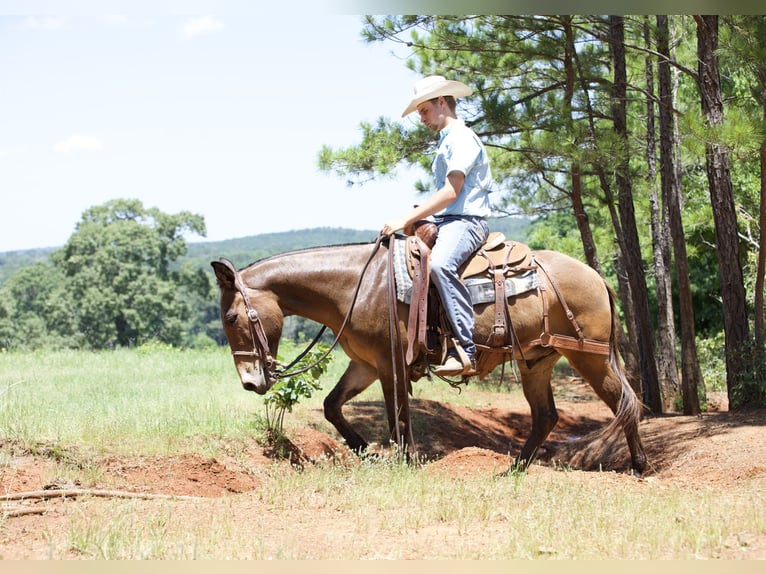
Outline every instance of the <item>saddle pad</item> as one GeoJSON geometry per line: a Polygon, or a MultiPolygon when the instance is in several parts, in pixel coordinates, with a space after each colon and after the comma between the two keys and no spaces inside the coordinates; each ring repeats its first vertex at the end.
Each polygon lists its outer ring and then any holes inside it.
{"type": "MultiPolygon", "coordinates": [[[[394,242],[394,265],[397,299],[406,304],[411,304],[412,279],[409,274],[406,263],[406,251],[405,240],[396,238],[394,242]]],[[[464,281],[469,290],[473,305],[494,302],[495,298],[493,281],[487,277],[471,277],[464,281]]],[[[537,270],[533,269],[521,274],[513,275],[506,278],[505,283],[506,296],[510,297],[521,294],[538,288],[537,270]]]]}
{"type": "MultiPolygon", "coordinates": [[[[538,288],[539,284],[536,269],[532,269],[523,273],[510,276],[505,278],[505,289],[506,297],[509,298],[538,288]]],[[[470,292],[473,305],[483,304],[495,301],[495,293],[493,280],[489,278],[475,277],[464,279],[464,282],[470,292]]]]}
{"type": "Polygon", "coordinates": [[[394,238],[393,242],[394,248],[394,274],[396,285],[397,300],[410,305],[411,300],[412,282],[407,266],[406,259],[406,247],[404,239],[394,238]]]}

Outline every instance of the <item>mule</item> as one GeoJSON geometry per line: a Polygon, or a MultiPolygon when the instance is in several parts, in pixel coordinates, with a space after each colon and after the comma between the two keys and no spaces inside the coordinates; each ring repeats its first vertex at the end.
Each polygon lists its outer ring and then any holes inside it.
{"type": "MultiPolygon", "coordinates": [[[[350,244],[303,249],[265,258],[238,271],[227,259],[211,262],[219,286],[222,324],[244,389],[263,394],[274,384],[278,369],[275,360],[285,317],[296,315],[315,321],[340,334],[337,342],[350,359],[347,369],[323,401],[324,415],[355,453],[363,453],[369,445],[343,416],[342,407],[378,379],[382,387],[391,436],[404,436],[405,448],[413,446],[407,395],[422,371],[405,366],[403,377],[397,377],[396,361],[392,360],[392,338],[401,337],[406,341],[408,305],[397,301],[397,325],[389,326],[388,249],[377,249],[380,239],[374,244],[350,244]]],[[[552,369],[562,355],[616,415],[606,430],[610,434],[622,428],[629,450],[633,474],[643,473],[647,463],[638,428],[642,406],[628,382],[617,351],[616,338],[617,320],[613,293],[596,270],[558,251],[532,251],[533,258],[555,279],[553,285],[544,277],[539,278],[542,287],[508,299],[508,309],[518,341],[525,344],[522,358],[516,360],[523,392],[531,410],[531,430],[513,465],[522,469],[531,462],[558,420],[551,383],[552,369]],[[554,346],[540,334],[546,331],[571,339],[584,336],[590,341],[602,341],[608,352],[596,353],[573,346],[554,346]]],[[[475,339],[479,344],[489,339],[493,325],[493,303],[476,305],[475,339]]],[[[483,374],[513,357],[506,353],[491,353],[482,360],[483,374]]]]}

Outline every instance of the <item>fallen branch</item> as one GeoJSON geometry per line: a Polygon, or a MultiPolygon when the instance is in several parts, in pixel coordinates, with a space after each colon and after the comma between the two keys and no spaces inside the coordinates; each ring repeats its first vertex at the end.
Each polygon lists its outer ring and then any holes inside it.
{"type": "Polygon", "coordinates": [[[149,493],[139,493],[127,491],[88,489],[52,489],[50,490],[41,490],[11,493],[0,495],[0,501],[37,499],[68,498],[74,498],[80,496],[89,496],[113,498],[131,498],[152,500],[153,499],[176,500],[202,500],[203,497],[149,493]]]}
{"type": "Polygon", "coordinates": [[[49,509],[42,507],[4,507],[0,513],[0,516],[5,518],[8,517],[17,517],[26,515],[39,514],[44,514],[49,509]]]}

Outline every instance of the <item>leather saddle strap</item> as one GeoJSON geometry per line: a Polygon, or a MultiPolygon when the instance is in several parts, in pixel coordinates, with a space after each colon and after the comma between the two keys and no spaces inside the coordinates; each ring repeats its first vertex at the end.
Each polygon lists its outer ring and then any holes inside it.
{"type": "Polygon", "coordinates": [[[491,334],[488,341],[488,345],[492,347],[499,347],[506,344],[507,324],[506,301],[505,278],[503,270],[493,268],[491,272],[493,276],[493,280],[495,293],[494,322],[491,334]]]}
{"type": "MultiPolygon", "coordinates": [[[[539,260],[536,259],[535,261],[540,269],[543,271],[561,304],[577,335],[577,340],[583,340],[584,336],[582,330],[572,312],[569,308],[562,293],[561,292],[555,279],[548,271],[539,260]]],[[[548,330],[546,324],[546,332],[548,330]]]]}
{"type": "Polygon", "coordinates": [[[514,244],[512,243],[507,251],[502,267],[498,269],[483,249],[481,254],[486,257],[489,266],[489,270],[493,280],[495,297],[494,318],[494,324],[488,342],[489,347],[504,347],[507,343],[508,335],[510,330],[511,338],[510,345],[513,346],[514,340],[511,322],[507,304],[507,298],[505,286],[505,276],[509,268],[510,257],[514,244]]]}
{"type": "Polygon", "coordinates": [[[430,250],[424,242],[414,235],[406,239],[411,242],[409,253],[412,258],[413,276],[413,281],[408,321],[408,329],[407,333],[408,345],[406,357],[406,362],[409,366],[419,354],[421,350],[428,352],[426,339],[427,335],[427,326],[428,294],[430,278],[429,261],[430,250]]]}
{"type": "Polygon", "coordinates": [[[610,346],[608,342],[594,340],[585,338],[583,333],[573,314],[569,308],[554,278],[537,258],[534,258],[534,262],[543,272],[560,302],[578,337],[550,333],[548,304],[544,286],[541,283],[539,288],[543,299],[544,317],[544,326],[543,331],[538,339],[529,342],[524,345],[526,349],[536,346],[550,347],[575,350],[596,354],[610,355],[610,346]]]}
{"type": "MultiPolygon", "coordinates": [[[[610,342],[601,341],[585,338],[581,329],[565,300],[556,281],[539,260],[534,256],[529,268],[539,268],[544,274],[575,330],[577,337],[566,335],[551,334],[549,320],[550,311],[546,285],[541,281],[538,287],[542,298],[543,314],[543,331],[537,339],[518,344],[514,349],[514,345],[501,347],[492,346],[486,347],[477,345],[482,351],[510,353],[514,359],[524,359],[524,352],[539,346],[547,348],[567,349],[602,355],[610,355],[610,342]]],[[[511,336],[518,342],[512,330],[511,336]]]]}

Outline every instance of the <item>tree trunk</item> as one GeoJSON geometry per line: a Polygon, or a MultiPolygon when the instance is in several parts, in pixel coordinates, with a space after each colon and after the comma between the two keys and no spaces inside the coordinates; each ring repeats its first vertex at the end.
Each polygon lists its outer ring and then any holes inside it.
{"type": "Polygon", "coordinates": [[[638,358],[639,354],[637,345],[638,335],[636,329],[636,324],[630,285],[628,281],[628,273],[625,268],[624,259],[621,251],[615,254],[613,262],[619,286],[619,295],[624,317],[624,326],[627,336],[620,331],[620,352],[623,358],[628,379],[631,387],[638,396],[642,396],[643,390],[639,362],[638,358]]]}
{"type": "MultiPolygon", "coordinates": [[[[745,390],[748,375],[751,371],[749,333],[746,299],[740,255],[737,221],[729,166],[727,146],[714,142],[707,145],[706,164],[715,230],[725,337],[725,357],[727,376],[726,380],[730,409],[744,406],[748,401],[745,390]]],[[[699,70],[698,79],[702,110],[710,127],[718,125],[723,121],[723,106],[717,57],[715,53],[718,46],[718,15],[699,16],[694,15],[697,26],[697,49],[699,70]]]]}
{"type": "MultiPolygon", "coordinates": [[[[764,277],[766,270],[766,141],[760,147],[760,195],[759,218],[759,247],[755,286],[754,305],[754,326],[756,357],[755,367],[760,370],[758,377],[759,382],[765,379],[764,372],[766,368],[764,364],[766,357],[764,326],[764,277]]],[[[761,99],[764,121],[766,121],[766,66],[762,66],[759,76],[761,80],[761,99]]]]}
{"type": "MultiPolygon", "coordinates": [[[[643,402],[655,413],[662,413],[662,402],[655,359],[654,346],[653,327],[649,309],[648,296],[641,255],[634,209],[627,153],[623,155],[615,175],[618,191],[618,203],[626,250],[624,254],[636,316],[636,328],[638,336],[639,360],[643,392],[643,402]]],[[[624,19],[619,16],[610,16],[609,21],[610,38],[614,67],[614,82],[612,102],[614,129],[623,142],[626,150],[629,148],[628,141],[626,104],[627,90],[627,77],[624,46],[624,19]]]]}
{"type": "MultiPolygon", "coordinates": [[[[617,256],[615,266],[619,287],[619,294],[628,334],[626,338],[622,330],[617,334],[620,353],[624,361],[629,382],[634,391],[641,394],[641,382],[635,375],[639,370],[634,342],[636,337],[633,319],[633,306],[622,260],[617,256]]],[[[574,159],[571,168],[571,202],[587,263],[601,275],[604,276],[600,263],[589,220],[582,197],[582,181],[579,163],[574,159]]],[[[588,90],[583,79],[579,66],[570,17],[563,20],[566,38],[565,51],[565,106],[568,114],[570,134],[574,132],[571,103],[574,95],[576,78],[579,78],[584,99],[588,102],[589,122],[591,137],[596,133],[593,124],[593,113],[588,96],[588,90]]],[[[612,217],[618,242],[622,243],[619,221],[614,211],[614,203],[603,170],[599,170],[599,176],[612,217]]]]}
{"type": "Polygon", "coordinates": [[[673,101],[671,84],[668,16],[657,16],[658,44],[657,51],[665,57],[660,58],[658,70],[660,107],[660,140],[662,197],[667,209],[669,227],[672,238],[675,256],[680,310],[682,361],[682,386],[681,391],[684,414],[695,415],[700,413],[698,390],[700,383],[698,379],[699,370],[696,349],[693,304],[680,202],[680,183],[677,179],[674,158],[674,128],[673,101]]]}
{"type": "Polygon", "coordinates": [[[604,276],[597,256],[597,252],[590,225],[589,219],[585,210],[582,198],[581,183],[581,178],[579,170],[579,164],[573,162],[571,169],[571,175],[572,191],[571,195],[572,207],[580,234],[587,263],[601,275],[604,276]]]}
{"type": "MultiPolygon", "coordinates": [[[[674,411],[677,399],[681,397],[676,354],[676,334],[673,310],[672,281],[670,271],[671,259],[667,204],[661,201],[656,187],[657,179],[656,137],[653,57],[647,56],[645,62],[647,101],[647,158],[648,172],[647,177],[650,184],[649,200],[651,213],[651,227],[654,261],[654,269],[658,310],[657,317],[657,366],[664,412],[674,411]]],[[[651,45],[647,24],[645,30],[647,46],[651,45]]]]}
{"type": "MultiPolygon", "coordinates": [[[[596,245],[592,235],[589,219],[583,201],[580,168],[577,156],[573,158],[570,170],[571,182],[571,199],[573,211],[580,235],[587,263],[601,275],[603,275],[597,255],[596,245]]],[[[565,84],[564,105],[566,116],[567,129],[570,134],[574,133],[572,113],[572,104],[575,82],[574,57],[575,49],[573,32],[571,24],[571,17],[563,17],[562,23],[565,33],[564,63],[565,69],[565,84]]],[[[577,149],[573,149],[573,156],[577,153],[577,149]]],[[[576,148],[578,142],[574,142],[576,148]]]]}
{"type": "MultiPolygon", "coordinates": [[[[610,216],[619,248],[613,262],[618,283],[618,294],[624,318],[622,325],[627,333],[620,330],[618,334],[620,353],[624,361],[629,382],[634,391],[640,396],[642,392],[638,361],[637,337],[636,333],[632,298],[622,255],[626,250],[624,245],[623,236],[613,194],[604,167],[598,163],[593,166],[598,178],[610,216]]],[[[592,143],[597,141],[595,122],[596,115],[591,102],[589,86],[584,76],[577,50],[571,49],[571,55],[577,71],[576,77],[580,85],[580,96],[585,103],[588,114],[588,135],[592,143]]]]}
{"type": "MultiPolygon", "coordinates": [[[[693,316],[689,314],[690,318],[686,324],[682,314],[681,321],[682,351],[682,385],[685,380],[689,380],[688,371],[693,372],[693,380],[697,382],[695,386],[699,400],[705,401],[707,394],[705,382],[697,355],[696,346],[695,323],[693,316]],[[687,332],[688,327],[692,328],[687,332]]],[[[675,180],[677,184],[676,195],[679,213],[684,213],[684,199],[681,182],[683,181],[681,143],[682,139],[678,121],[673,121],[672,131],[674,168],[675,180]]],[[[679,90],[679,77],[680,73],[678,69],[673,68],[671,75],[671,103],[670,111],[677,109],[677,101],[679,90]]],[[[688,298],[681,299],[685,295],[678,293],[682,305],[688,305],[687,310],[693,310],[692,287],[688,272],[688,261],[687,259],[686,273],[688,288],[688,298]]],[[[674,43],[670,45],[670,55],[673,61],[676,60],[674,43]]],[[[683,235],[683,227],[679,224],[679,229],[683,235]]],[[[669,24],[675,23],[673,20],[669,20],[669,24]]],[[[684,252],[686,245],[684,240],[683,246],[684,252]]],[[[679,312],[684,313],[683,306],[679,312]]],[[[669,31],[669,38],[673,30],[669,31]]],[[[671,117],[675,119],[674,113],[671,117]]]]}

